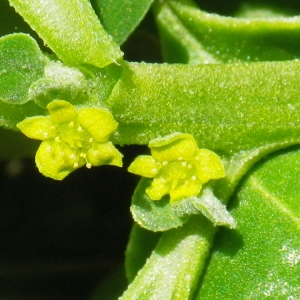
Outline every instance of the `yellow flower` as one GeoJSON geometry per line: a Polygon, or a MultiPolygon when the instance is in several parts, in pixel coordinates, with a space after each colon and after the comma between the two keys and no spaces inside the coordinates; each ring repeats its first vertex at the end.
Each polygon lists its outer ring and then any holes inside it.
{"type": "Polygon", "coordinates": [[[110,136],[114,133],[118,125],[109,111],[103,108],[90,107],[76,108],[68,102],[63,100],[55,100],[48,104],[47,108],[49,112],[49,116],[39,116],[27,118],[16,126],[28,137],[34,139],[43,140],[36,154],[36,163],[40,172],[46,176],[54,179],[61,180],[74,170],[84,165],[91,169],[91,166],[110,165],[122,166],[122,155],[113,145],[109,140],[110,136]]]}
{"type": "Polygon", "coordinates": [[[205,149],[199,149],[192,135],[180,133],[175,133],[170,135],[150,141],[149,145],[152,156],[145,155],[143,156],[138,156],[130,166],[128,170],[133,173],[144,177],[153,178],[151,186],[146,189],[146,192],[152,200],[160,200],[165,194],[170,194],[170,203],[193,196],[197,196],[200,192],[203,184],[212,179],[218,179],[225,176],[224,167],[219,157],[212,151],[205,149]]]}

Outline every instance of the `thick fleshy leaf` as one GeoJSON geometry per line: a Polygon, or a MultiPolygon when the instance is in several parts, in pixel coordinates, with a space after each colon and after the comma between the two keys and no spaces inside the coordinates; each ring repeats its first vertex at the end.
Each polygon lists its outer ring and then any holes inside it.
{"type": "Polygon", "coordinates": [[[72,65],[89,64],[102,68],[121,59],[123,54],[117,45],[104,29],[92,8],[88,0],[59,0],[51,1],[29,0],[10,0],[11,5],[15,8],[28,23],[41,37],[57,56],[65,62],[72,65]]]}
{"type": "Polygon", "coordinates": [[[132,282],[138,271],[142,268],[145,263],[147,259],[151,254],[152,251],[155,247],[162,233],[157,232],[149,231],[139,226],[135,223],[132,228],[131,231],[128,244],[127,245],[125,254],[126,258],[125,263],[126,272],[126,276],[129,282],[132,282]]]}
{"type": "Polygon", "coordinates": [[[194,216],[182,227],[175,230],[170,230],[162,234],[160,240],[143,267],[138,273],[120,300],[145,299],[190,299],[192,294],[197,286],[197,282],[200,274],[204,266],[205,261],[209,252],[209,248],[213,234],[215,230],[209,222],[199,216],[194,216]]]}
{"type": "Polygon", "coordinates": [[[43,76],[44,68],[46,64],[46,60],[34,39],[25,34],[13,34],[0,38],[0,100],[4,101],[11,104],[21,104],[26,102],[29,100],[28,93],[31,84],[43,76]]]}
{"type": "Polygon", "coordinates": [[[201,11],[197,5],[191,0],[167,0],[165,1],[157,1],[154,10],[156,15],[156,19],[160,33],[164,57],[166,61],[173,63],[212,63],[246,61],[278,61],[295,59],[300,57],[300,17],[288,17],[278,14],[256,17],[241,18],[227,17],[201,11]]]}
{"type": "Polygon", "coordinates": [[[181,217],[176,213],[176,209],[170,205],[169,201],[169,197],[163,198],[162,200],[156,201],[151,200],[145,192],[146,188],[151,184],[151,180],[147,179],[142,179],[138,185],[132,198],[131,212],[135,221],[142,227],[149,230],[154,231],[163,231],[182,226],[186,222],[188,218],[187,216],[181,217]]]}
{"type": "Polygon", "coordinates": [[[237,231],[220,230],[216,238],[212,257],[208,265],[203,281],[199,287],[198,296],[194,299],[298,299],[300,295],[299,283],[300,265],[300,243],[299,239],[300,223],[299,179],[300,175],[300,148],[280,153],[268,159],[257,167],[246,180],[232,203],[233,209],[232,213],[238,224],[237,231]]]}
{"type": "Polygon", "coordinates": [[[102,23],[104,27],[107,31],[114,39],[118,44],[122,44],[143,18],[150,6],[153,0],[99,0],[92,0],[91,2],[95,8],[96,12],[99,16],[102,23]]]}
{"type": "Polygon", "coordinates": [[[230,155],[235,153],[260,147],[273,147],[280,144],[286,146],[300,142],[300,97],[299,82],[300,64],[297,60],[288,62],[269,62],[207,65],[180,65],[133,63],[126,64],[120,79],[113,90],[110,97],[106,103],[119,125],[118,132],[115,136],[114,142],[122,144],[148,144],[150,140],[176,132],[184,132],[193,135],[199,147],[230,155]]]}

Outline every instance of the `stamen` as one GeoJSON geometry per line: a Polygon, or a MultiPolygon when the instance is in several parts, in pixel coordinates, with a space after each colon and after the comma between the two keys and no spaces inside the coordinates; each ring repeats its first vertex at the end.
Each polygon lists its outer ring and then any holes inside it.
{"type": "Polygon", "coordinates": [[[90,169],[92,167],[91,163],[86,163],[86,167],[90,169]]]}

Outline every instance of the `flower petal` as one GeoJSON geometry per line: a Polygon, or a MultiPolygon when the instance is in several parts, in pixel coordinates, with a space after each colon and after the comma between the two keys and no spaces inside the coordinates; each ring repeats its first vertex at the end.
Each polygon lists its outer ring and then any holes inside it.
{"type": "Polygon", "coordinates": [[[99,143],[93,143],[92,147],[90,147],[87,153],[87,162],[94,166],[107,165],[113,165],[117,166],[122,167],[122,159],[123,155],[117,150],[111,142],[106,142],[108,143],[97,144],[99,143]]]}
{"type": "Polygon", "coordinates": [[[170,192],[170,189],[171,183],[167,181],[163,178],[159,176],[160,177],[155,177],[152,182],[150,188],[149,186],[146,190],[147,195],[153,200],[160,200],[162,197],[170,192]]]}
{"type": "Polygon", "coordinates": [[[160,138],[155,139],[149,142],[149,146],[151,150],[151,153],[156,160],[160,162],[168,161],[183,160],[188,160],[195,156],[195,154],[198,148],[195,140],[192,135],[188,134],[178,133],[173,133],[173,134],[160,138]]]}
{"type": "Polygon", "coordinates": [[[75,119],[76,115],[77,114],[76,109],[73,105],[66,101],[62,100],[54,100],[47,105],[47,109],[49,110],[50,116],[52,121],[56,123],[60,123],[69,122],[75,119]]]}
{"type": "Polygon", "coordinates": [[[118,123],[114,119],[112,115],[108,110],[101,108],[96,108],[90,107],[92,108],[83,108],[78,111],[77,119],[80,125],[86,129],[89,133],[95,140],[95,141],[100,143],[107,142],[110,136],[118,127],[118,123]]]}
{"type": "Polygon", "coordinates": [[[152,156],[146,155],[141,155],[136,158],[131,164],[128,169],[128,171],[135,174],[140,175],[144,177],[151,178],[155,177],[161,168],[161,167],[160,163],[156,162],[154,158],[152,156]]]}
{"type": "Polygon", "coordinates": [[[43,116],[35,116],[37,117],[33,117],[27,118],[21,122],[17,124],[17,126],[23,134],[24,134],[28,137],[33,139],[44,140],[55,137],[56,133],[56,130],[54,125],[51,120],[47,117],[43,116]]]}
{"type": "Polygon", "coordinates": [[[189,180],[184,181],[184,183],[183,184],[179,184],[175,187],[170,190],[170,203],[187,198],[192,196],[196,196],[200,193],[202,186],[201,182],[198,180],[189,179],[189,180]]]}
{"type": "Polygon", "coordinates": [[[75,169],[84,165],[85,164],[85,160],[79,156],[79,153],[74,152],[73,149],[63,142],[57,142],[54,140],[47,141],[43,141],[40,146],[36,154],[35,160],[38,168],[40,172],[46,176],[57,180],[61,180],[71,173],[75,169]]]}
{"type": "Polygon", "coordinates": [[[206,149],[199,149],[196,157],[197,177],[202,183],[206,183],[208,181],[212,179],[218,179],[224,177],[225,175],[224,167],[218,155],[211,151],[206,149]]]}

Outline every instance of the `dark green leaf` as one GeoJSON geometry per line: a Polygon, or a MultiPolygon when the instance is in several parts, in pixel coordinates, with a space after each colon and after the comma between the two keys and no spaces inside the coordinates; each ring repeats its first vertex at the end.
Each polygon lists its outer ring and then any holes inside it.
{"type": "Polygon", "coordinates": [[[0,38],[0,98],[1,100],[11,104],[21,104],[28,101],[28,90],[31,84],[43,76],[44,69],[46,62],[46,60],[34,39],[32,39],[29,35],[23,34],[13,34],[0,38]]]}
{"type": "Polygon", "coordinates": [[[13,105],[5,103],[1,101],[0,102],[0,113],[1,111],[0,120],[0,126],[6,128],[10,129],[17,130],[16,125],[18,123],[25,119],[27,117],[35,116],[38,115],[42,115],[44,114],[44,110],[37,106],[33,101],[29,101],[26,103],[22,105],[13,105]]]}
{"type": "Polygon", "coordinates": [[[92,2],[95,8],[96,12],[99,16],[102,23],[104,27],[107,31],[114,39],[118,44],[122,44],[141,21],[148,10],[153,1],[154,0],[93,0],[92,2]]]}
{"type": "Polygon", "coordinates": [[[221,230],[217,236],[213,254],[196,299],[267,299],[300,299],[299,277],[300,271],[300,243],[299,239],[300,225],[300,203],[299,199],[300,189],[299,183],[300,173],[300,150],[295,150],[276,155],[260,165],[243,184],[233,203],[234,209],[232,213],[237,221],[238,225],[237,231],[221,230]]]}

